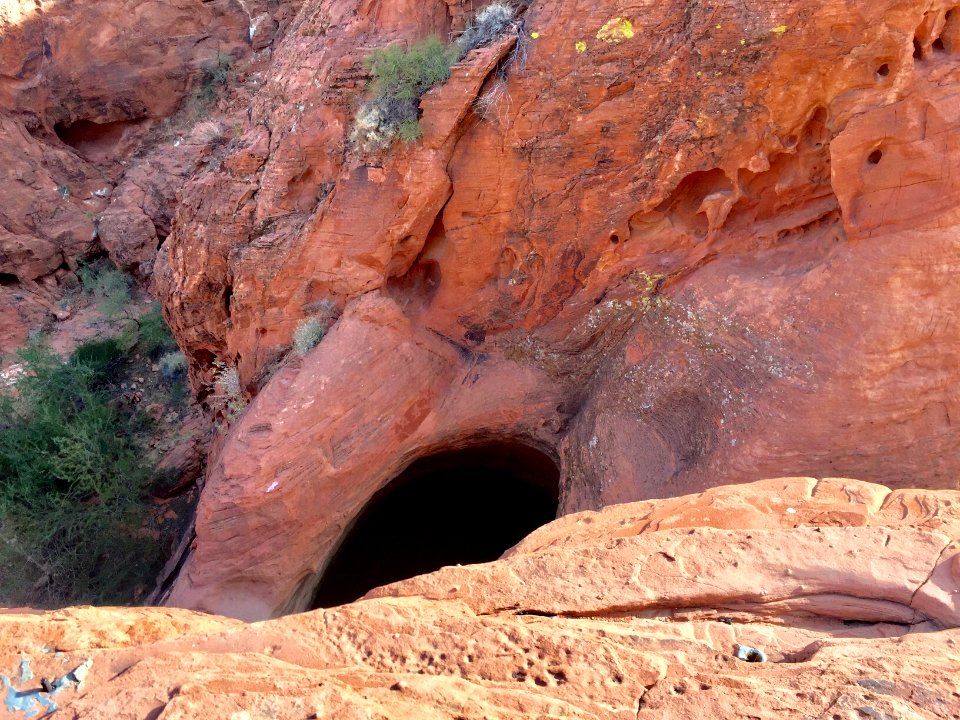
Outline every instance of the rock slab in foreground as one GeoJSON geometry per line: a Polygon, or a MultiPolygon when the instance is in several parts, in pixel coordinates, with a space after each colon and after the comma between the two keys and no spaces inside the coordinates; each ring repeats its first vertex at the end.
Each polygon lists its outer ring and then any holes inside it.
{"type": "Polygon", "coordinates": [[[15,680],[21,651],[30,657],[35,676],[57,677],[90,657],[94,664],[81,690],[66,689],[55,697],[65,717],[156,718],[549,718],[684,718],[697,717],[958,718],[960,707],[960,493],[951,491],[896,491],[853,480],[789,478],[714,489],[695,496],[628,504],[567,516],[536,531],[498,562],[453,568],[380,588],[355,604],[252,624],[175,609],[72,609],[46,614],[0,615],[0,668],[15,680]],[[735,658],[740,647],[761,649],[769,661],[753,664],[735,658]]]}

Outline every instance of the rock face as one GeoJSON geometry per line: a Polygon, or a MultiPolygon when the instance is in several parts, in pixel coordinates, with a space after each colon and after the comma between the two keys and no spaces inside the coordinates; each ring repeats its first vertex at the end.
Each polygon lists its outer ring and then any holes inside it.
{"type": "MultiPolygon", "coordinates": [[[[0,615],[0,667],[12,675],[24,652],[36,676],[56,677],[90,659],[94,662],[81,690],[67,689],[52,697],[71,717],[153,718],[491,718],[890,717],[957,718],[960,711],[960,492],[900,491],[853,480],[790,478],[711,490],[699,495],[621,505],[570,515],[541,528],[497,562],[444,570],[381,588],[355,604],[252,624],[175,609],[74,609],[53,613],[0,615]]],[[[21,691],[39,685],[14,679],[21,691]]]]}
{"type": "Polygon", "coordinates": [[[186,183],[156,265],[156,286],[202,393],[214,377],[214,359],[234,365],[251,396],[284,356],[298,321],[330,306],[342,315],[322,343],[304,358],[282,364],[212,456],[193,549],[168,602],[246,618],[264,618],[305,607],[313,585],[359,510],[413,460],[441,450],[512,438],[554,456],[561,472],[559,515],[640,499],[667,497],[783,473],[858,476],[894,487],[957,488],[960,359],[958,206],[960,10],[943,0],[854,0],[817,3],[657,2],[628,17],[615,4],[546,0],[522,9],[517,20],[527,61],[510,64],[504,85],[494,68],[511,56],[516,34],[470,54],[422,101],[424,140],[363,157],[347,142],[353,116],[365,97],[362,60],[373,46],[462,28],[470,12],[462,4],[308,0],[277,45],[266,81],[253,100],[246,130],[219,163],[186,183]]]}
{"type": "Polygon", "coordinates": [[[159,169],[177,161],[151,162],[150,182],[135,173],[115,192],[131,160],[165,134],[160,124],[173,114],[197,85],[204,67],[221,57],[240,58],[248,53],[248,14],[232,0],[174,0],[146,3],[135,0],[112,0],[94,3],[11,0],[0,7],[0,169],[3,179],[3,202],[0,211],[0,294],[4,301],[0,353],[19,348],[27,332],[39,326],[63,294],[62,274],[75,267],[77,258],[100,251],[100,215],[113,199],[118,207],[136,207],[138,214],[119,226],[116,208],[103,223],[107,249],[148,236],[152,241],[151,253],[143,257],[118,250],[118,262],[129,269],[137,269],[140,261],[149,261],[144,270],[148,275],[158,243],[157,226],[163,238],[169,231],[170,208],[177,188],[195,169],[191,166],[172,179],[159,169]]]}

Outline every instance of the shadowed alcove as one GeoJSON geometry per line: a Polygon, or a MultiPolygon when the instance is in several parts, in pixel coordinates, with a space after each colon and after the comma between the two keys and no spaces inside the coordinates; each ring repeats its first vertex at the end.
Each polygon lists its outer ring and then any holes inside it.
{"type": "Polygon", "coordinates": [[[542,452],[515,441],[499,441],[457,450],[441,452],[415,461],[369,501],[348,532],[321,579],[310,607],[328,607],[353,601],[375,587],[451,565],[492,561],[535,529],[554,519],[557,511],[559,471],[555,462],[542,452]]]}

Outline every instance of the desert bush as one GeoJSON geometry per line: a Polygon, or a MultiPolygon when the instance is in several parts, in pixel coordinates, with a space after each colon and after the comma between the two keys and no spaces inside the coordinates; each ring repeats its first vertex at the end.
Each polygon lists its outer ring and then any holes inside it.
{"type": "Polygon", "coordinates": [[[397,129],[397,137],[402,141],[406,143],[411,143],[419,140],[422,136],[422,130],[418,120],[408,120],[400,124],[397,129]]]}
{"type": "Polygon", "coordinates": [[[198,85],[193,99],[194,109],[197,116],[202,116],[206,115],[219,98],[222,91],[228,87],[233,77],[233,58],[228,54],[218,51],[210,61],[202,66],[198,85]]]}
{"type": "Polygon", "coordinates": [[[510,7],[501,3],[492,3],[478,12],[458,41],[464,53],[487,44],[507,33],[513,33],[516,38],[513,48],[498,64],[493,73],[493,79],[488,88],[474,103],[474,110],[485,120],[500,119],[504,111],[509,112],[511,101],[507,86],[507,78],[513,68],[523,69],[526,65],[528,54],[529,38],[524,29],[523,20],[513,20],[513,12],[510,7]]]}
{"type": "Polygon", "coordinates": [[[366,64],[371,74],[373,98],[359,110],[352,137],[354,143],[365,151],[387,147],[397,136],[411,141],[419,138],[419,102],[424,93],[449,77],[451,67],[461,54],[457,45],[447,46],[434,35],[406,49],[396,45],[376,50],[367,57],[366,64]]]}
{"type": "Polygon", "coordinates": [[[106,259],[100,259],[91,264],[80,267],[77,273],[85,290],[94,298],[100,311],[110,320],[125,322],[120,344],[130,348],[136,345],[141,352],[154,359],[177,348],[172,334],[162,315],[159,303],[153,302],[148,311],[138,316],[134,311],[138,308],[133,299],[134,279],[114,266],[106,259]]]}
{"type": "Polygon", "coordinates": [[[222,123],[210,120],[205,120],[197,123],[191,131],[191,138],[201,145],[219,145],[227,141],[225,128],[222,123]]]}
{"type": "Polygon", "coordinates": [[[222,412],[229,422],[239,417],[246,407],[247,403],[244,397],[238,371],[234,368],[221,361],[213,361],[216,371],[212,401],[213,406],[222,412]]]}
{"type": "Polygon", "coordinates": [[[185,379],[188,367],[188,362],[186,357],[183,352],[176,351],[164,354],[159,360],[159,365],[161,377],[164,381],[169,383],[181,381],[185,379]]]}
{"type": "MultiPolygon", "coordinates": [[[[90,341],[76,348],[68,360],[68,366],[75,368],[82,369],[89,374],[83,379],[88,387],[99,390],[111,385],[118,369],[126,360],[126,355],[119,341],[113,337],[107,339],[90,341]]],[[[71,393],[78,380],[74,373],[64,372],[52,373],[47,382],[62,382],[61,392],[71,393]]]]}
{"type": "Polygon", "coordinates": [[[495,2],[486,6],[476,13],[472,21],[457,40],[460,59],[472,50],[489,44],[502,36],[512,22],[514,13],[513,9],[507,4],[495,2]]]}
{"type": "Polygon", "coordinates": [[[84,289],[92,295],[102,313],[112,320],[124,316],[132,302],[133,279],[128,275],[115,267],[107,259],[99,259],[87,265],[79,266],[77,273],[84,289]]]}
{"type": "Polygon", "coordinates": [[[153,359],[160,357],[163,353],[168,353],[175,350],[177,346],[171,331],[163,317],[159,303],[154,302],[149,311],[135,319],[138,329],[137,346],[140,351],[153,359]]]}
{"type": "Polygon", "coordinates": [[[300,356],[304,355],[321,341],[326,333],[326,328],[317,317],[311,317],[302,319],[293,333],[293,347],[294,353],[300,356]]]}
{"type": "Polygon", "coordinates": [[[407,49],[395,45],[374,51],[367,59],[367,65],[373,77],[372,89],[376,97],[405,102],[417,102],[424,93],[435,85],[446,80],[449,76],[451,66],[456,56],[453,49],[443,44],[437,36],[431,36],[407,49]]]}
{"type": "Polygon", "coordinates": [[[148,422],[144,416],[117,403],[107,390],[115,363],[122,362],[117,342],[101,341],[79,346],[66,363],[40,341],[34,341],[18,353],[24,369],[12,393],[0,397],[0,604],[27,604],[42,607],[81,603],[130,603],[137,586],[150,581],[160,552],[149,536],[149,514],[140,498],[153,473],[138,438],[148,422]]]}

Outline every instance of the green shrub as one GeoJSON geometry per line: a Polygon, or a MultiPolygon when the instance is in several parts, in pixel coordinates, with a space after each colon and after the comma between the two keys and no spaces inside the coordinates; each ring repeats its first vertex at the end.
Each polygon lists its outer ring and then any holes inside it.
{"type": "MultiPolygon", "coordinates": [[[[126,356],[119,342],[113,338],[91,341],[80,346],[74,351],[69,360],[69,365],[76,368],[82,368],[89,373],[89,377],[86,381],[91,388],[102,389],[110,384],[119,366],[126,361],[126,356]]],[[[77,379],[70,372],[56,372],[52,375],[61,377],[64,386],[62,390],[66,393],[71,393],[77,379]]]]}
{"type": "Polygon", "coordinates": [[[137,347],[144,354],[154,359],[165,353],[175,350],[177,346],[169,327],[164,320],[159,303],[154,302],[149,311],[137,319],[138,330],[137,347]]]}
{"type": "Polygon", "coordinates": [[[131,603],[136,586],[151,581],[160,552],[149,536],[149,514],[140,498],[153,473],[136,435],[144,430],[145,417],[114,402],[103,386],[109,382],[111,365],[119,361],[116,342],[102,341],[80,346],[65,363],[41,342],[33,342],[18,354],[25,370],[15,384],[15,393],[0,396],[0,604],[26,604],[43,607],[82,603],[131,603]]]}
{"type": "Polygon", "coordinates": [[[326,333],[326,328],[318,318],[312,317],[302,319],[293,333],[293,349],[295,353],[300,356],[304,355],[321,341],[326,333]]]}
{"type": "Polygon", "coordinates": [[[85,290],[93,296],[104,315],[111,319],[116,319],[124,315],[132,302],[132,295],[133,279],[128,275],[115,267],[107,260],[102,259],[78,268],[77,273],[85,290]]]}
{"type": "Polygon", "coordinates": [[[154,302],[148,311],[138,317],[131,312],[135,305],[133,296],[134,278],[118,269],[104,258],[78,268],[78,275],[85,290],[93,296],[101,312],[111,320],[127,320],[118,347],[124,346],[128,349],[136,345],[142,353],[154,359],[164,353],[176,349],[176,343],[170,330],[163,317],[159,303],[154,302]]]}
{"type": "Polygon", "coordinates": [[[449,78],[451,66],[461,54],[457,45],[447,46],[434,35],[406,49],[395,45],[376,50],[367,57],[366,64],[372,76],[372,99],[360,109],[353,135],[354,142],[364,151],[387,147],[398,135],[409,142],[419,138],[419,103],[422,96],[431,88],[449,78]],[[411,128],[417,126],[416,132],[411,128]]]}
{"type": "Polygon", "coordinates": [[[107,339],[90,341],[76,348],[70,358],[70,363],[75,366],[88,366],[99,373],[106,372],[119,360],[123,357],[123,351],[116,339],[109,338],[107,339]]]}
{"type": "Polygon", "coordinates": [[[402,142],[411,143],[419,140],[422,136],[422,131],[418,120],[408,120],[400,124],[397,129],[397,135],[402,142]]]}
{"type": "Polygon", "coordinates": [[[373,77],[372,91],[376,97],[394,100],[418,102],[424,93],[435,85],[448,79],[451,66],[456,58],[458,50],[444,45],[437,36],[432,36],[406,49],[395,45],[373,51],[367,59],[366,63],[373,77]]]}
{"type": "Polygon", "coordinates": [[[223,89],[228,87],[233,77],[232,64],[234,59],[228,54],[218,51],[210,61],[202,66],[198,85],[194,97],[194,110],[198,116],[204,116],[217,101],[223,89]]]}
{"type": "Polygon", "coordinates": [[[188,362],[186,357],[183,352],[176,351],[164,354],[159,360],[159,366],[162,379],[167,382],[174,382],[182,380],[186,377],[188,366],[188,362]]]}

